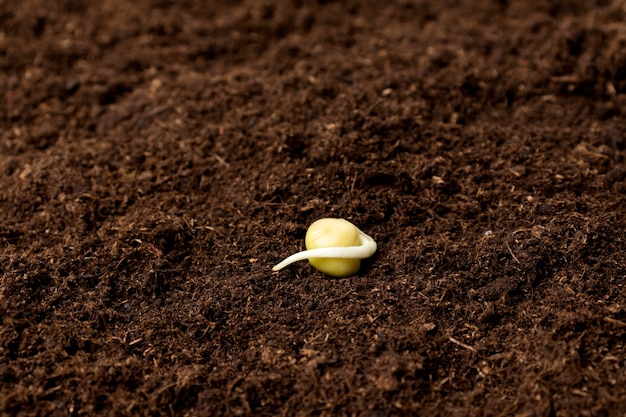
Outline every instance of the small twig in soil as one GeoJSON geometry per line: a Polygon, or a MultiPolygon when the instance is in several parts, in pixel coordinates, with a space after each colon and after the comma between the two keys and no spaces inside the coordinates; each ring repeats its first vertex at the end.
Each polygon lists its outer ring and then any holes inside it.
{"type": "Polygon", "coordinates": [[[604,317],[604,321],[611,324],[615,325],[619,327],[626,327],[626,322],[608,317],[604,317]]]}
{"type": "Polygon", "coordinates": [[[505,240],[505,243],[508,250],[513,259],[519,264],[521,264],[520,260],[519,260],[513,252],[508,241],[505,240]]]}
{"type": "Polygon", "coordinates": [[[476,349],[464,343],[459,341],[456,339],[452,337],[450,337],[449,340],[453,343],[464,348],[473,352],[476,353],[476,349]]]}

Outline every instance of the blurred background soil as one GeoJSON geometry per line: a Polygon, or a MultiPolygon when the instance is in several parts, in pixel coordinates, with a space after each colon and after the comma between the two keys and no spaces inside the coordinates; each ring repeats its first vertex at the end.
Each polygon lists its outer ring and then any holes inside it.
{"type": "Polygon", "coordinates": [[[181,0],[91,1],[0,0],[0,414],[31,416],[127,415],[382,416],[623,416],[626,409],[626,247],[624,238],[626,177],[626,3],[622,0],[413,0],[378,1],[267,0],[215,1],[181,0]],[[330,279],[303,262],[273,274],[271,266],[302,247],[307,225],[321,217],[345,217],[376,239],[380,251],[351,279],[330,279]]]}

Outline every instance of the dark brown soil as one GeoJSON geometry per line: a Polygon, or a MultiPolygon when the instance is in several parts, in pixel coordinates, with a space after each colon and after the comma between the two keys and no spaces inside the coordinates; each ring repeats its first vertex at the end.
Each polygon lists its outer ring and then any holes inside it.
{"type": "Polygon", "coordinates": [[[401,416],[624,416],[626,412],[626,164],[626,3],[622,0],[444,0],[440,1],[188,0],[0,0],[0,415],[99,415],[401,416]],[[331,279],[302,262],[273,274],[272,265],[302,247],[307,225],[322,217],[345,217],[375,238],[380,249],[355,278],[331,279]]]}

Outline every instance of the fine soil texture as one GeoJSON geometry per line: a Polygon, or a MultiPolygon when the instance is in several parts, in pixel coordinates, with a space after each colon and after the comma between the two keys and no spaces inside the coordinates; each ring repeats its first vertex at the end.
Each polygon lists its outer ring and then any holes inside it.
{"type": "Polygon", "coordinates": [[[624,416],[626,412],[626,164],[626,0],[398,0],[383,2],[368,0],[101,0],[0,0],[0,414],[10,416],[452,416],[624,416]],[[274,273],[271,266],[302,248],[307,226],[321,217],[346,218],[375,239],[379,250],[350,278],[330,278],[302,261],[274,273]]]}

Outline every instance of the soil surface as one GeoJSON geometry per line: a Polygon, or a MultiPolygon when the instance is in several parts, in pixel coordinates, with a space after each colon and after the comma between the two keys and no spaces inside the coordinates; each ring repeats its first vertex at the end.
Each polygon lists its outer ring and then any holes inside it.
{"type": "Polygon", "coordinates": [[[623,416],[626,411],[626,164],[626,2],[622,0],[412,0],[378,1],[251,0],[231,1],[167,0],[0,0],[0,414],[25,416],[134,415],[365,416],[623,416]],[[301,248],[308,224],[322,217],[344,217],[375,238],[379,249],[354,278],[330,279],[303,261],[276,273],[270,267],[301,248]]]}

